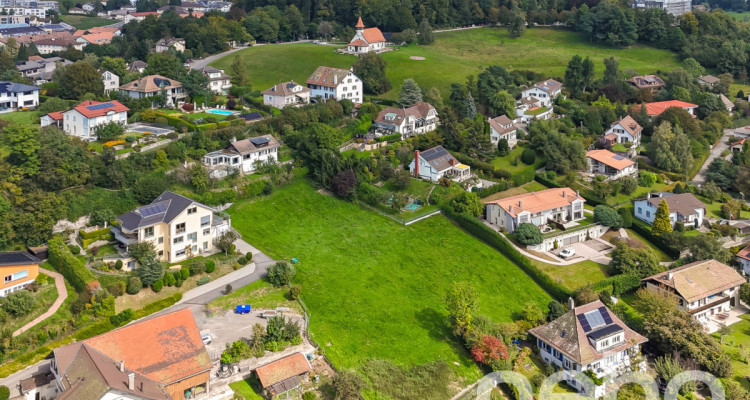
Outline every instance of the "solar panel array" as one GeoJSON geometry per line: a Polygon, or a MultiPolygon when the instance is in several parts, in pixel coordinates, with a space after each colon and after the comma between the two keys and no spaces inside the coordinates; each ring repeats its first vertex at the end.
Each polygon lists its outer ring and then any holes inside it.
{"type": "Polygon", "coordinates": [[[87,109],[91,111],[94,111],[106,108],[114,107],[114,104],[110,102],[108,102],[106,103],[99,104],[88,106],[86,106],[87,109]]]}
{"type": "Polygon", "coordinates": [[[625,159],[623,157],[619,155],[615,155],[613,158],[617,160],[621,160],[625,159]]]}
{"type": "Polygon", "coordinates": [[[598,310],[601,315],[603,319],[605,324],[608,325],[612,324],[613,322],[610,316],[605,307],[600,307],[598,310]]]}
{"type": "Polygon", "coordinates": [[[159,204],[155,205],[145,206],[140,209],[140,212],[143,217],[146,217],[160,213],[162,213],[166,211],[166,209],[163,204],[159,204]]]}
{"type": "Polygon", "coordinates": [[[257,147],[263,147],[267,145],[270,141],[270,139],[266,137],[258,137],[250,139],[250,142],[257,147]]]}
{"type": "Polygon", "coordinates": [[[599,327],[612,323],[611,319],[607,313],[605,309],[601,308],[600,309],[587,312],[587,313],[576,315],[583,329],[587,333],[599,327]]]}

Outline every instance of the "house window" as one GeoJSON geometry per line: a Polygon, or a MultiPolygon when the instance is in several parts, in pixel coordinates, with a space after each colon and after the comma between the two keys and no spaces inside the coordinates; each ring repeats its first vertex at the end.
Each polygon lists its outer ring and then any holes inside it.
{"type": "Polygon", "coordinates": [[[164,240],[163,236],[161,237],[159,237],[158,240],[158,244],[163,244],[164,240]]]}
{"type": "Polygon", "coordinates": [[[144,231],[144,238],[150,238],[154,236],[154,227],[146,227],[144,231]]]}
{"type": "Polygon", "coordinates": [[[177,234],[184,233],[186,228],[185,227],[185,223],[180,223],[176,225],[175,229],[175,233],[177,234]]]}
{"type": "Polygon", "coordinates": [[[210,225],[211,221],[211,216],[209,215],[207,216],[205,216],[201,217],[201,227],[204,227],[210,225]]]}
{"type": "Polygon", "coordinates": [[[190,233],[189,235],[188,233],[187,239],[189,242],[193,242],[193,243],[197,242],[197,233],[190,233]]]}
{"type": "Polygon", "coordinates": [[[198,251],[198,247],[197,245],[193,245],[191,249],[194,253],[198,251]]]}
{"type": "Polygon", "coordinates": [[[646,211],[646,217],[649,218],[651,214],[650,215],[650,211],[646,211]]]}
{"type": "Polygon", "coordinates": [[[174,244],[182,243],[184,238],[183,236],[179,236],[179,237],[174,238],[173,243],[174,244]]]}
{"type": "Polygon", "coordinates": [[[206,241],[204,242],[203,243],[203,250],[208,250],[208,244],[210,244],[206,241]]]}
{"type": "Polygon", "coordinates": [[[164,252],[162,251],[164,250],[159,250],[158,252],[158,256],[161,257],[162,257],[164,252]]]}
{"type": "Polygon", "coordinates": [[[638,214],[642,214],[642,208],[640,207],[638,207],[638,214]]]}
{"type": "Polygon", "coordinates": [[[175,256],[177,257],[181,257],[185,255],[186,253],[186,249],[183,249],[176,251],[175,256]]]}
{"type": "Polygon", "coordinates": [[[206,236],[210,234],[210,228],[207,228],[203,230],[203,235],[206,236]]]}
{"type": "Polygon", "coordinates": [[[12,276],[10,275],[8,275],[4,277],[4,283],[6,283],[6,284],[11,282],[12,280],[12,276]]]}
{"type": "Polygon", "coordinates": [[[191,207],[193,208],[188,208],[187,213],[189,215],[193,214],[197,212],[197,207],[191,207]]]}

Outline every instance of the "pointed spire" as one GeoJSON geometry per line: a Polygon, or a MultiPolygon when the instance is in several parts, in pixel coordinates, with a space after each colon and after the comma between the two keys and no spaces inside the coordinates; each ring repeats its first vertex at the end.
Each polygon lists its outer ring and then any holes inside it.
{"type": "Polygon", "coordinates": [[[360,16],[356,25],[355,24],[355,28],[360,29],[364,29],[365,27],[362,20],[361,16],[360,16]]]}

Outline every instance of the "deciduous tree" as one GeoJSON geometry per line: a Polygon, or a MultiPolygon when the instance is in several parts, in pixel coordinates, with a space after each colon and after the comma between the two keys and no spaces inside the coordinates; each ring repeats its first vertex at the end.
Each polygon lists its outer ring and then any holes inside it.
{"type": "Polygon", "coordinates": [[[670,214],[669,207],[666,201],[662,200],[659,205],[655,213],[651,231],[656,236],[666,233],[672,232],[672,224],[670,218],[670,214]]]}
{"type": "Polygon", "coordinates": [[[449,314],[453,331],[456,336],[462,337],[472,330],[472,316],[478,304],[478,296],[473,286],[466,282],[454,282],[446,294],[444,300],[447,310],[449,314]]]}
{"type": "Polygon", "coordinates": [[[96,96],[102,96],[104,87],[101,77],[97,71],[90,64],[83,61],[79,61],[71,65],[67,66],[60,80],[60,93],[63,98],[72,99],[81,99],[85,94],[90,93],[96,96]]]}
{"type": "MultiPolygon", "coordinates": [[[[354,72],[363,82],[363,89],[366,93],[378,95],[386,92],[391,89],[391,84],[386,75],[386,71],[387,63],[380,54],[374,53],[368,53],[360,56],[353,66],[354,72]]],[[[402,92],[404,90],[402,85],[402,92]]]]}

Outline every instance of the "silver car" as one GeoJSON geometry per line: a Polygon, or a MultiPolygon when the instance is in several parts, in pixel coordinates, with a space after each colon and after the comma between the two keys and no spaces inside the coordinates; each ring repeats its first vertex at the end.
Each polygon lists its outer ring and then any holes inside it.
{"type": "Polygon", "coordinates": [[[565,247],[559,254],[559,256],[562,258],[569,258],[575,255],[575,249],[572,247],[565,247]]]}

